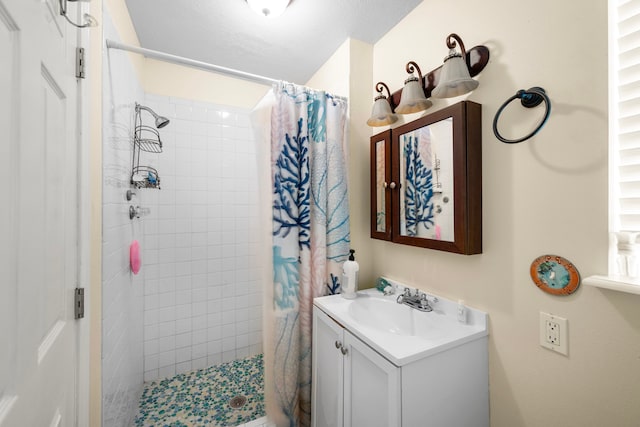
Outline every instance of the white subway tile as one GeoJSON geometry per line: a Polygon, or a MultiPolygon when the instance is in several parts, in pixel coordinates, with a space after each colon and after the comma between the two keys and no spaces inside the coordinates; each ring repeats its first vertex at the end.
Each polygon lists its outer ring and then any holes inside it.
{"type": "Polygon", "coordinates": [[[175,364],[174,364],[172,365],[171,365],[159,368],[158,373],[158,378],[166,378],[174,376],[176,373],[175,364]]]}
{"type": "Polygon", "coordinates": [[[175,338],[175,347],[177,348],[181,348],[189,346],[193,345],[192,344],[192,337],[191,328],[189,328],[186,332],[182,333],[179,333],[175,338]]]}
{"type": "Polygon", "coordinates": [[[152,369],[154,370],[145,371],[144,374],[144,382],[148,382],[153,381],[159,378],[158,369],[152,369]]]}
{"type": "Polygon", "coordinates": [[[158,328],[158,334],[159,338],[162,338],[171,336],[175,335],[175,321],[171,321],[167,322],[159,323],[158,328]]]}
{"type": "Polygon", "coordinates": [[[150,339],[152,340],[145,341],[143,346],[144,350],[144,354],[147,355],[157,354],[158,352],[158,340],[156,339],[150,339]]]}
{"type": "Polygon", "coordinates": [[[222,359],[223,363],[226,363],[234,361],[236,358],[236,352],[235,350],[232,350],[228,351],[224,351],[222,354],[222,359]]]}
{"type": "Polygon", "coordinates": [[[222,330],[223,328],[220,326],[215,326],[213,327],[209,327],[207,330],[207,337],[208,341],[216,341],[221,339],[224,338],[222,330]]]}
{"type": "Polygon", "coordinates": [[[158,354],[152,354],[144,357],[144,371],[147,372],[145,371],[157,370],[159,367],[159,363],[158,354]]]}
{"type": "MultiPolygon", "coordinates": [[[[182,334],[186,333],[191,331],[192,326],[191,325],[191,319],[189,318],[185,318],[187,319],[182,319],[176,320],[176,335],[177,333],[176,342],[177,346],[178,344],[178,336],[182,336],[182,334]]],[[[184,345],[190,345],[190,341],[189,339],[189,343],[184,345]]],[[[189,337],[190,339],[190,334],[189,337]]]]}
{"type": "Polygon", "coordinates": [[[207,357],[203,357],[199,358],[195,358],[192,362],[192,369],[194,370],[203,369],[207,367],[208,366],[207,361],[207,357]]]}
{"type": "Polygon", "coordinates": [[[183,362],[190,361],[192,358],[192,350],[190,346],[186,347],[185,347],[177,349],[175,355],[175,359],[178,364],[183,362]]]}
{"type": "Polygon", "coordinates": [[[237,348],[236,349],[236,357],[239,358],[245,358],[249,356],[249,347],[239,347],[237,348]]]}
{"type": "Polygon", "coordinates": [[[172,306],[170,307],[163,308],[158,310],[158,322],[165,322],[172,321],[177,319],[176,315],[176,311],[175,307],[172,306]]]}
{"type": "MultiPolygon", "coordinates": [[[[202,301],[200,302],[192,303],[192,316],[194,316],[194,318],[198,316],[203,316],[206,320],[207,308],[207,303],[206,301],[202,301]]],[[[206,321],[205,319],[205,323],[206,325],[206,321]]]]}
{"type": "Polygon", "coordinates": [[[206,314],[198,316],[194,316],[192,319],[193,330],[196,331],[202,329],[206,329],[207,327],[207,316],[206,314]]]}
{"type": "Polygon", "coordinates": [[[207,353],[207,347],[208,343],[201,343],[203,344],[198,344],[191,347],[192,359],[197,359],[205,357],[206,359],[207,353]]]}
{"type": "Polygon", "coordinates": [[[190,259],[185,261],[175,263],[175,274],[178,279],[176,280],[178,281],[182,280],[186,277],[187,279],[191,276],[192,272],[192,267],[190,259]]]}
{"type": "MultiPolygon", "coordinates": [[[[175,336],[169,336],[165,337],[162,337],[158,339],[158,353],[164,353],[170,351],[174,351],[176,347],[175,345],[176,339],[175,341],[175,336]]],[[[164,366],[166,365],[162,365],[160,366],[164,366]]]]}
{"type": "Polygon", "coordinates": [[[222,355],[219,351],[218,353],[210,355],[209,354],[207,358],[208,366],[214,366],[218,365],[222,363],[222,355]]]}

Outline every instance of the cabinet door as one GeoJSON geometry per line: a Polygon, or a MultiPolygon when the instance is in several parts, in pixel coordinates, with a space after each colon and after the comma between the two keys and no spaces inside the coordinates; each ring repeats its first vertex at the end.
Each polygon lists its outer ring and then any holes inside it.
{"type": "Polygon", "coordinates": [[[312,427],[343,427],[343,355],[341,351],[343,344],[343,328],[315,306],[313,312],[312,379],[312,427]]]}
{"type": "Polygon", "coordinates": [[[401,427],[401,413],[400,409],[401,397],[401,382],[400,369],[389,362],[345,329],[344,334],[345,347],[347,351],[344,357],[344,392],[345,396],[344,409],[344,427],[401,427]]]}
{"type": "Polygon", "coordinates": [[[370,161],[371,221],[371,237],[384,240],[391,240],[391,216],[392,204],[391,189],[395,187],[395,183],[391,183],[391,130],[387,130],[371,137],[370,142],[371,157],[370,161]]]}

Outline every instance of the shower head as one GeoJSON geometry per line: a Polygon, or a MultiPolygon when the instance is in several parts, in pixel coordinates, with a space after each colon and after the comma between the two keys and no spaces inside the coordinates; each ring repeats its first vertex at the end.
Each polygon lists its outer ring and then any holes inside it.
{"type": "Polygon", "coordinates": [[[159,129],[169,124],[170,120],[164,116],[160,116],[157,114],[151,109],[150,108],[136,103],[136,111],[138,112],[141,110],[145,110],[152,114],[155,119],[155,126],[159,129]]]}

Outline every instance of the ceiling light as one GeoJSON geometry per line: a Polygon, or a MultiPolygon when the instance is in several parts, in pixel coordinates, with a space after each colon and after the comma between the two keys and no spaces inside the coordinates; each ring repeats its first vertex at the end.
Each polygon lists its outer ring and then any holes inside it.
{"type": "Polygon", "coordinates": [[[289,4],[291,0],[246,0],[251,9],[257,13],[268,18],[274,18],[282,15],[289,4]]]}

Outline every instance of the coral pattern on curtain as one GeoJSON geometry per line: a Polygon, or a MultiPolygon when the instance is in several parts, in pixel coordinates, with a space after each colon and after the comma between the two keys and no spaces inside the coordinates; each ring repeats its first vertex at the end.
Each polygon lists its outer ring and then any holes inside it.
{"type": "Polygon", "coordinates": [[[309,426],[311,409],[311,354],[312,304],[315,297],[339,292],[342,263],[348,258],[350,237],[346,163],[347,109],[346,101],[321,92],[289,84],[282,84],[274,89],[276,101],[271,114],[271,167],[273,190],[273,305],[275,321],[275,350],[273,372],[275,397],[280,414],[276,417],[279,427],[309,426]]]}

